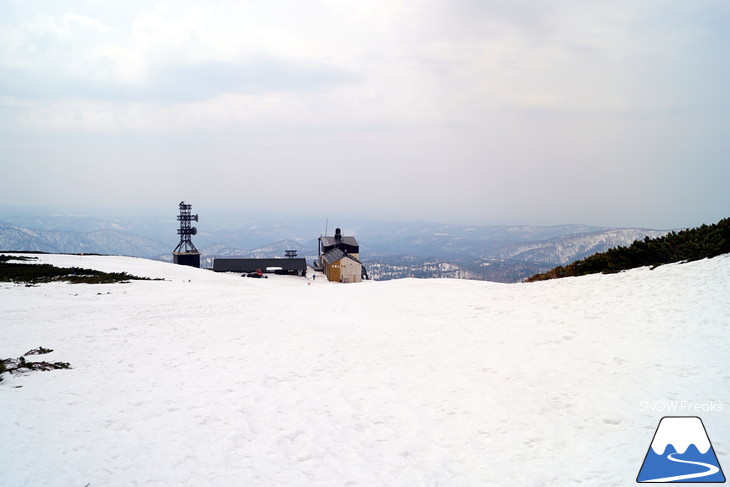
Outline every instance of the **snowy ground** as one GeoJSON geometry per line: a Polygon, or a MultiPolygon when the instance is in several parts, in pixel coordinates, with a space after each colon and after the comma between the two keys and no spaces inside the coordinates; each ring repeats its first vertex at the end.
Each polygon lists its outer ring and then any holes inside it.
{"type": "Polygon", "coordinates": [[[70,362],[73,369],[5,376],[0,388],[0,486],[296,486],[300,485],[473,486],[632,486],[659,420],[664,415],[700,415],[726,474],[730,469],[730,256],[686,264],[530,284],[505,284],[450,280],[403,280],[343,285],[286,276],[257,280],[135,258],[47,255],[40,259],[55,264],[162,277],[167,280],[104,285],[54,283],[31,287],[0,283],[0,358],[15,357],[41,345],[56,351],[35,359],[70,362]],[[646,403],[679,408],[675,412],[646,411],[646,403]]]}

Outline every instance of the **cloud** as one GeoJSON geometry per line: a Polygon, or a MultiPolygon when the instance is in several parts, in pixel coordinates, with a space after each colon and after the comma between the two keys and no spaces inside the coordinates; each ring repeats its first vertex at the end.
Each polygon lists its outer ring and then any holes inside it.
{"type": "Polygon", "coordinates": [[[146,81],[138,83],[125,83],[113,80],[77,79],[29,69],[0,67],[0,91],[5,97],[25,99],[58,100],[78,99],[111,102],[143,102],[156,103],[193,102],[211,99],[224,94],[325,91],[341,85],[355,83],[358,79],[356,75],[335,68],[303,65],[270,59],[248,64],[237,64],[214,61],[205,61],[161,67],[151,67],[146,81]]]}
{"type": "Polygon", "coordinates": [[[204,61],[158,69],[153,69],[150,79],[156,95],[164,99],[168,97],[181,101],[197,101],[211,98],[220,94],[284,92],[300,92],[325,91],[337,86],[356,82],[358,77],[354,74],[330,67],[311,66],[270,59],[262,59],[250,64],[236,64],[214,61],[204,61]]]}
{"type": "MultiPolygon", "coordinates": [[[[156,3],[142,2],[69,2],[17,2],[0,21],[0,135],[5,155],[18,162],[44,160],[34,152],[43,146],[51,160],[62,152],[70,173],[86,174],[97,160],[108,160],[103,148],[112,146],[116,163],[126,168],[137,159],[159,166],[155,174],[173,173],[179,162],[205,161],[208,183],[197,182],[209,198],[227,198],[236,193],[236,182],[256,173],[265,181],[296,173],[279,186],[292,195],[302,184],[298,168],[357,168],[358,198],[352,199],[365,210],[393,207],[424,217],[430,212],[476,216],[507,214],[507,200],[515,220],[532,209],[546,220],[571,220],[553,215],[598,212],[612,201],[625,212],[662,197],[655,188],[657,179],[670,195],[696,174],[721,174],[728,118],[730,71],[724,58],[730,9],[726,1],[633,0],[396,0],[228,1],[156,3]],[[222,180],[229,191],[218,192],[222,180]]],[[[99,195],[107,193],[112,182],[99,181],[99,195]]],[[[126,185],[140,184],[136,174],[129,174],[126,185]]],[[[697,188],[692,197],[701,201],[705,194],[697,188]]],[[[184,176],[168,188],[175,193],[184,176]]],[[[144,189],[163,183],[145,182],[144,189]]],[[[721,176],[706,184],[720,184],[721,176]]],[[[266,198],[267,187],[257,197],[266,198]]]]}
{"type": "MultiPolygon", "coordinates": [[[[0,99],[15,101],[95,101],[113,103],[187,103],[208,100],[227,94],[265,94],[275,92],[321,92],[357,82],[360,76],[356,71],[329,61],[317,54],[318,48],[282,26],[262,19],[279,16],[282,22],[292,15],[278,14],[261,3],[245,6],[236,2],[215,2],[202,8],[194,3],[181,2],[174,6],[162,4],[138,9],[128,22],[111,25],[86,15],[74,13],[31,15],[22,22],[0,26],[0,99]]],[[[291,19],[284,22],[300,28],[301,24],[291,19]]]]}

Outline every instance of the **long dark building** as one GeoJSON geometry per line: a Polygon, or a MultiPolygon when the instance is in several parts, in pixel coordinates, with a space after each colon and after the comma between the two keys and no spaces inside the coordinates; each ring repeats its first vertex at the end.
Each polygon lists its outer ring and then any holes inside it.
{"type": "Polygon", "coordinates": [[[305,258],[215,258],[213,262],[213,270],[217,272],[233,272],[248,273],[260,270],[265,273],[286,274],[291,275],[306,276],[307,267],[305,258]]]}

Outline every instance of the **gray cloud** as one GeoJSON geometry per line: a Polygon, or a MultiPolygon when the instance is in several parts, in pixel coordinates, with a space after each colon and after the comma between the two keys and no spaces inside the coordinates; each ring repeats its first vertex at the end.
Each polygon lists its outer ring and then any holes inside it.
{"type": "Polygon", "coordinates": [[[593,0],[439,0],[375,2],[218,1],[205,3],[183,1],[165,6],[124,2],[125,14],[116,3],[70,1],[21,3],[0,21],[0,163],[17,182],[3,189],[0,204],[87,203],[114,205],[131,198],[141,205],[166,205],[188,196],[205,204],[318,215],[392,216],[478,223],[582,223],[666,228],[719,219],[730,205],[727,125],[730,73],[724,49],[728,44],[730,8],[721,0],[593,0]],[[74,181],[74,191],[57,181],[74,181]],[[251,95],[221,98],[222,93],[251,95]]]}

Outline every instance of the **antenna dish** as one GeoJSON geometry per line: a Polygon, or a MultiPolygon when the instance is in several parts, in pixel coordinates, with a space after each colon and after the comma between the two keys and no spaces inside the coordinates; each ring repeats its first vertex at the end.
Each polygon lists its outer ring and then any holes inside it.
{"type": "Polygon", "coordinates": [[[197,236],[197,229],[196,227],[192,227],[191,230],[191,235],[195,236],[196,234],[197,236]]]}

